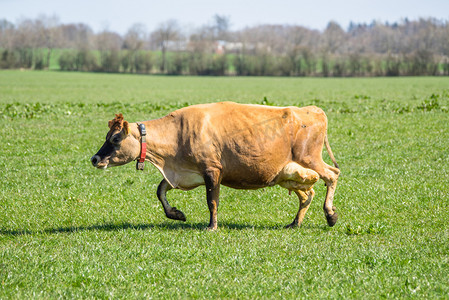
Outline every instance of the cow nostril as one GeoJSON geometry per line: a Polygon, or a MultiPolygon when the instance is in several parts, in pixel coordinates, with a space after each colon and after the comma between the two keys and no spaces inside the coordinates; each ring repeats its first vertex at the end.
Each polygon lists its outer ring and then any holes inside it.
{"type": "Polygon", "coordinates": [[[92,157],[91,160],[92,165],[95,166],[97,165],[99,161],[99,157],[96,155],[92,157]]]}

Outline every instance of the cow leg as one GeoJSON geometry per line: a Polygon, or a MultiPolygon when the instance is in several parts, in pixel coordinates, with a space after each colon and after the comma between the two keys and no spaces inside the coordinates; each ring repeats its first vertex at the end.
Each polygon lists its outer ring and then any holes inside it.
{"type": "Polygon", "coordinates": [[[207,202],[210,213],[210,221],[207,230],[217,230],[217,211],[219,203],[219,197],[221,177],[220,171],[217,169],[207,169],[204,176],[205,184],[206,188],[207,202]]]}
{"type": "Polygon", "coordinates": [[[319,155],[319,159],[305,159],[300,162],[304,167],[309,168],[315,171],[319,174],[320,178],[324,180],[327,187],[326,198],[323,207],[324,212],[329,226],[334,226],[337,221],[338,217],[335,206],[333,206],[333,200],[338,178],[340,173],[340,169],[327,165],[321,158],[319,155]],[[315,161],[319,161],[316,164],[315,161]]]}
{"type": "Polygon", "coordinates": [[[299,190],[294,190],[295,194],[298,196],[299,200],[299,209],[297,214],[295,218],[292,223],[286,226],[286,228],[293,228],[298,227],[300,226],[309,207],[312,201],[313,197],[315,193],[313,189],[309,190],[311,191],[306,192],[299,190]]]}
{"type": "Polygon", "coordinates": [[[172,189],[172,188],[168,182],[164,179],[160,182],[160,183],[157,190],[157,196],[160,202],[161,202],[164,209],[165,214],[168,218],[176,220],[186,221],[186,218],[183,212],[179,210],[175,207],[171,207],[166,198],[166,192],[172,189]]]}
{"type": "Polygon", "coordinates": [[[325,200],[323,207],[327,222],[330,227],[334,226],[336,223],[339,215],[335,212],[336,208],[333,204],[333,201],[338,179],[340,172],[340,170],[334,167],[330,166],[323,162],[322,162],[321,166],[315,169],[314,169],[320,176],[325,182],[327,189],[325,200]]]}
{"type": "Polygon", "coordinates": [[[327,188],[326,196],[323,208],[327,221],[327,222],[330,227],[334,226],[337,221],[339,215],[335,212],[336,208],[333,204],[333,200],[337,184],[338,177],[340,173],[339,169],[328,166],[332,169],[328,174],[332,175],[324,178],[327,188]]]}

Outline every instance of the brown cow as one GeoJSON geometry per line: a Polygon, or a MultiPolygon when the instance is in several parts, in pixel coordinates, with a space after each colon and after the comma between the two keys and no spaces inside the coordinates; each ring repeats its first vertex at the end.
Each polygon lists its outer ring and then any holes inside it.
{"type": "Polygon", "coordinates": [[[299,210],[294,220],[288,227],[298,227],[301,223],[314,195],[313,186],[320,178],[324,180],[327,188],[324,210],[329,226],[333,226],[337,220],[333,199],[338,177],[340,172],[327,140],[327,117],[319,107],[311,106],[302,108],[292,107],[274,107],[258,105],[247,105],[228,102],[194,105],[177,110],[162,118],[138,123],[128,123],[120,113],[109,124],[109,130],[102,148],[90,159],[94,167],[101,168],[122,165],[135,160],[149,161],[161,172],[164,178],[158,186],[157,195],[168,218],[185,221],[185,215],[174,207],[171,207],[166,198],[166,192],[173,188],[189,190],[205,184],[210,217],[209,230],[217,229],[217,213],[220,185],[241,189],[257,189],[277,184],[295,193],[299,199],[299,210]],[[323,143],[336,167],[330,166],[323,161],[322,156],[323,143]]]}

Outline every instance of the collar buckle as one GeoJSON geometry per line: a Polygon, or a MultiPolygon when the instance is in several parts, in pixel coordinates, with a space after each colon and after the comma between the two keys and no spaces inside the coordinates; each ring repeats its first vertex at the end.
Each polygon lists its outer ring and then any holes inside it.
{"type": "Polygon", "coordinates": [[[143,172],[144,168],[144,162],[141,162],[137,161],[136,166],[136,170],[142,170],[143,172]]]}

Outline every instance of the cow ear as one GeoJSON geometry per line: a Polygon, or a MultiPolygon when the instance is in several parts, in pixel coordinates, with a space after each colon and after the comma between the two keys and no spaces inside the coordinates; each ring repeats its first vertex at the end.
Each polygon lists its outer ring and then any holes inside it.
{"type": "Polygon", "coordinates": [[[130,131],[130,126],[128,122],[126,121],[124,121],[123,124],[123,128],[125,135],[128,135],[130,131]]]}

